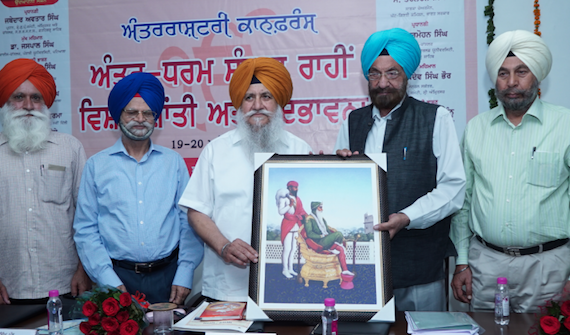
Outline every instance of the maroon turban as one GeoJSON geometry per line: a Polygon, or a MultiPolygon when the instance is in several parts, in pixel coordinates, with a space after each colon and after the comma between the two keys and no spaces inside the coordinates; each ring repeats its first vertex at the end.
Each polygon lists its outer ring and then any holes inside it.
{"type": "Polygon", "coordinates": [[[28,80],[39,90],[48,108],[52,106],[56,96],[56,84],[51,74],[41,65],[31,59],[23,58],[19,58],[8,63],[0,71],[0,108],[7,102],[14,91],[23,83],[28,80]]]}

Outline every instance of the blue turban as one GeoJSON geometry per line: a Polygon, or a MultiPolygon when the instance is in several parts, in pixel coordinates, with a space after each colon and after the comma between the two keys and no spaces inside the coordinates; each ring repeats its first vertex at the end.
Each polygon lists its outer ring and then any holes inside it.
{"type": "Polygon", "coordinates": [[[137,93],[140,95],[152,111],[156,113],[155,122],[162,112],[165,98],[164,88],[158,79],[153,74],[142,72],[136,72],[125,77],[115,84],[108,97],[108,110],[115,121],[118,125],[122,111],[137,93]]]}
{"type": "Polygon", "coordinates": [[[368,81],[368,72],[374,62],[383,50],[386,49],[391,57],[402,67],[405,72],[408,80],[419,65],[421,56],[421,51],[418,43],[412,34],[400,28],[394,28],[388,30],[380,31],[375,33],[370,36],[364,45],[361,56],[361,65],[364,76],[368,81]]]}

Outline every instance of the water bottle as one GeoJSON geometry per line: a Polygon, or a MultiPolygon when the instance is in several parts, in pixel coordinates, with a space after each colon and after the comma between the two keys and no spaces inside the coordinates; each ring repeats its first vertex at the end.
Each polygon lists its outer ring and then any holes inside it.
{"type": "Polygon", "coordinates": [[[335,308],[335,299],[331,298],[324,299],[325,308],[322,314],[322,335],[337,335],[337,328],[338,314],[335,308]]]}
{"type": "Polygon", "coordinates": [[[509,313],[509,292],[507,284],[507,278],[503,277],[499,277],[497,280],[497,287],[495,291],[495,323],[502,325],[508,325],[510,320],[509,313]]]}
{"type": "Polygon", "coordinates": [[[62,305],[62,303],[59,297],[59,290],[50,290],[49,293],[49,299],[47,303],[48,319],[48,331],[50,335],[62,335],[63,333],[62,305]]]}

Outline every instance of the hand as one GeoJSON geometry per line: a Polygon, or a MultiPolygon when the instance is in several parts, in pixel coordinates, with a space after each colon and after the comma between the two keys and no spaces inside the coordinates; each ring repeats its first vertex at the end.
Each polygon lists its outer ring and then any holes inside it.
{"type": "Polygon", "coordinates": [[[357,155],[360,153],[357,151],[352,152],[348,149],[340,149],[336,151],[336,155],[343,158],[351,157],[353,155],[357,155]]]}
{"type": "Polygon", "coordinates": [[[90,290],[92,285],[91,280],[82,267],[81,263],[79,263],[78,267],[72,278],[71,283],[71,294],[75,297],[82,294],[86,291],[90,290]]]}
{"type": "MultiPolygon", "coordinates": [[[[319,150],[318,155],[324,155],[324,151],[323,150],[319,150]]],[[[316,155],[311,151],[310,150],[309,155],[316,155]]]]}
{"type": "Polygon", "coordinates": [[[233,263],[239,266],[246,266],[249,262],[258,263],[258,253],[247,243],[240,239],[236,239],[228,245],[223,251],[222,257],[225,262],[229,263],[233,263]]]}
{"type": "Polygon", "coordinates": [[[0,305],[9,304],[11,304],[8,293],[6,288],[0,280],[0,305]]]}
{"type": "Polygon", "coordinates": [[[126,285],[120,285],[116,287],[123,292],[127,292],[127,290],[125,286],[126,285]]]}
{"type": "Polygon", "coordinates": [[[379,224],[374,226],[374,230],[384,231],[388,231],[390,235],[391,240],[395,235],[398,232],[403,228],[407,226],[410,222],[409,218],[406,214],[402,213],[394,213],[389,216],[389,220],[387,222],[383,222],[379,224]]]}
{"type": "Polygon", "coordinates": [[[455,274],[452,280],[451,285],[455,299],[461,302],[466,303],[470,303],[472,296],[472,273],[470,268],[461,272],[458,272],[469,266],[464,264],[456,265],[455,274]],[[463,286],[465,286],[466,290],[463,290],[463,286]]]}
{"type": "Polygon", "coordinates": [[[190,293],[191,291],[190,289],[185,287],[176,285],[172,285],[171,288],[171,292],[169,302],[173,303],[177,305],[183,305],[186,298],[190,293]]]}

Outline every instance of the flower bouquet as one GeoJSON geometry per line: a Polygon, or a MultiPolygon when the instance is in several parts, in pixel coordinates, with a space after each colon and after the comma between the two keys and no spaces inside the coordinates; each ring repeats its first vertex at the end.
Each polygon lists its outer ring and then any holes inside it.
{"type": "Polygon", "coordinates": [[[88,335],[108,334],[109,335],[133,335],[142,334],[143,329],[148,325],[144,309],[140,306],[138,301],[128,293],[111,286],[97,287],[91,291],[84,293],[81,297],[77,298],[78,304],[81,304],[82,314],[89,320],[80,323],[79,328],[82,333],[88,335]]]}
{"type": "Polygon", "coordinates": [[[539,320],[538,325],[533,326],[529,331],[529,335],[570,335],[570,300],[568,297],[564,299],[557,297],[547,301],[545,306],[541,306],[541,312],[539,315],[539,320]]]}

